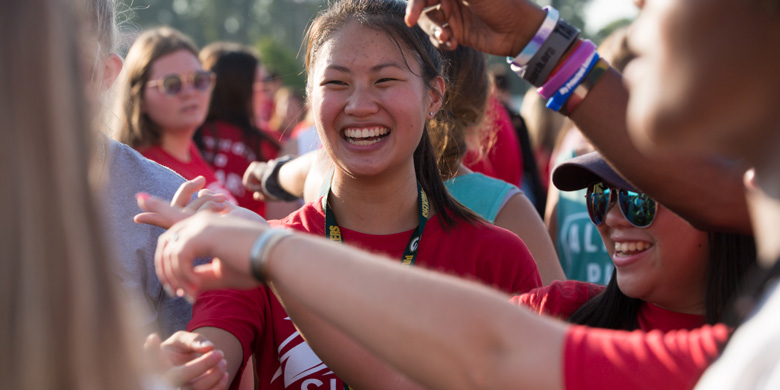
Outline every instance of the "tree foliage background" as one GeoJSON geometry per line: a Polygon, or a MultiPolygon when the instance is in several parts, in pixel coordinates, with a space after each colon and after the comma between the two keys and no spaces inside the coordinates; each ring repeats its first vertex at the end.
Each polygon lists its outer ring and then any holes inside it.
{"type": "MultiPolygon", "coordinates": [[[[302,90],[304,83],[302,56],[298,55],[306,27],[317,12],[327,5],[327,0],[116,0],[125,20],[123,24],[125,47],[129,46],[137,33],[146,28],[164,25],[173,27],[192,37],[199,46],[221,40],[240,42],[257,48],[261,55],[263,63],[282,77],[285,83],[302,90]]],[[[550,4],[560,11],[561,17],[584,29],[585,23],[583,10],[589,0],[551,0],[540,1],[540,5],[550,4]]],[[[492,58],[491,63],[501,63],[504,59],[492,58]]]]}

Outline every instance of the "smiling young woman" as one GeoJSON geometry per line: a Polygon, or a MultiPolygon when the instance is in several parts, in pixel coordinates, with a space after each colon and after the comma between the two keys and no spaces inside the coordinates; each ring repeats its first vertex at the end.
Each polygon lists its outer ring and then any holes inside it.
{"type": "MultiPolygon", "coordinates": [[[[335,3],[315,19],[308,33],[307,48],[308,93],[315,123],[325,150],[335,166],[327,194],[272,225],[294,229],[388,256],[396,262],[474,279],[508,293],[526,291],[542,284],[535,263],[524,243],[514,234],[486,223],[450,197],[441,179],[427,129],[441,107],[445,89],[441,57],[422,31],[405,27],[403,20],[405,3],[394,0],[345,0],[335,3]]],[[[282,305],[265,287],[241,291],[223,290],[198,295],[188,330],[203,334],[224,351],[231,379],[241,377],[251,354],[255,354],[258,383],[275,389],[312,384],[341,388],[344,380],[332,372],[349,372],[348,382],[374,388],[404,379],[345,335],[293,300],[282,305]],[[359,365],[360,370],[344,369],[359,365]],[[295,325],[288,319],[295,314],[295,325]]],[[[232,380],[232,388],[238,388],[240,380],[232,380]]]]}

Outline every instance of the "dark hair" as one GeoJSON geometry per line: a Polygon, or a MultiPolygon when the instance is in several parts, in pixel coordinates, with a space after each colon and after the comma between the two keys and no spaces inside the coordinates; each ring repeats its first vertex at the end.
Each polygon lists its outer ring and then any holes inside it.
{"type": "Polygon", "coordinates": [[[152,66],[159,58],[183,50],[188,51],[198,58],[198,49],[190,38],[177,30],[169,27],[161,27],[144,32],[138,37],[128,53],[124,67],[124,77],[119,88],[118,102],[121,108],[117,114],[118,128],[117,139],[135,149],[141,149],[160,144],[163,130],[142,110],[144,103],[144,91],[149,80],[152,66]]]}
{"type": "MultiPolygon", "coordinates": [[[[431,88],[434,79],[441,76],[442,62],[439,52],[430,42],[427,35],[417,26],[410,28],[405,25],[404,20],[406,6],[405,2],[397,0],[343,0],[335,3],[319,14],[308,29],[306,35],[306,47],[305,66],[310,79],[312,75],[312,67],[317,54],[324,44],[339,30],[349,22],[357,22],[362,26],[383,32],[393,41],[402,53],[406,48],[415,54],[414,58],[418,61],[422,70],[421,79],[431,88]]],[[[457,218],[471,222],[482,221],[479,217],[452,198],[444,186],[439,169],[436,163],[436,154],[428,134],[428,124],[425,124],[421,139],[414,153],[414,163],[417,179],[427,194],[434,209],[445,228],[454,228],[457,218]]],[[[312,87],[309,79],[307,90],[312,87]]]]}
{"type": "MultiPolygon", "coordinates": [[[[756,251],[753,236],[715,232],[710,232],[708,236],[709,246],[705,300],[705,317],[708,325],[723,321],[728,308],[732,305],[734,299],[742,293],[742,285],[740,281],[749,269],[756,265],[756,251]]],[[[568,322],[602,328],[632,330],[638,327],[637,316],[643,300],[629,297],[622,293],[617,285],[616,270],[613,270],[612,278],[604,291],[583,305],[569,317],[568,322]]]]}
{"type": "Polygon", "coordinates": [[[459,46],[455,51],[441,51],[444,61],[444,72],[449,83],[446,91],[444,104],[439,115],[439,120],[431,123],[429,127],[429,134],[433,145],[437,153],[437,163],[444,179],[448,179],[456,175],[467,149],[466,138],[466,131],[477,128],[485,116],[490,89],[490,82],[485,58],[482,53],[472,48],[464,46],[459,46]]]}
{"type": "MultiPolygon", "coordinates": [[[[261,144],[266,141],[278,148],[279,144],[255,127],[253,108],[254,85],[257,69],[260,63],[256,55],[248,48],[239,44],[227,42],[217,42],[206,46],[200,53],[200,60],[205,69],[213,71],[216,75],[216,79],[206,121],[196,132],[193,138],[200,150],[206,150],[203,140],[204,135],[210,134],[215,137],[217,129],[213,125],[213,121],[221,121],[229,123],[241,129],[244,142],[255,154],[258,160],[266,161],[269,156],[263,156],[261,144]]],[[[210,164],[213,157],[204,153],[204,157],[210,164]]]]}

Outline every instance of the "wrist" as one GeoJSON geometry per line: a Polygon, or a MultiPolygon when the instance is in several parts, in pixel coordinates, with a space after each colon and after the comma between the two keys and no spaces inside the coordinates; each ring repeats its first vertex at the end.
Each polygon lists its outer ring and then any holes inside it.
{"type": "Polygon", "coordinates": [[[512,19],[515,24],[511,30],[517,32],[516,39],[512,41],[509,51],[506,55],[514,58],[520,54],[532,41],[547,16],[547,11],[533,3],[524,1],[521,7],[527,8],[517,13],[520,15],[528,15],[525,17],[512,19]]]}
{"type": "Polygon", "coordinates": [[[286,163],[294,159],[293,155],[287,155],[268,161],[268,167],[261,180],[261,187],[264,194],[272,200],[292,201],[298,199],[297,195],[292,194],[282,187],[280,181],[280,171],[286,163]]]}
{"type": "Polygon", "coordinates": [[[285,238],[291,236],[292,232],[286,229],[269,228],[261,233],[254,242],[250,251],[250,269],[253,276],[257,281],[264,282],[267,280],[267,270],[271,252],[277,244],[285,238]]]}

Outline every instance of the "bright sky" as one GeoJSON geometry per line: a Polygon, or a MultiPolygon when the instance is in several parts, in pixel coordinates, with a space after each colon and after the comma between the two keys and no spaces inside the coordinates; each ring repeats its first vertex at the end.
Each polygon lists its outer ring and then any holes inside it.
{"type": "Polygon", "coordinates": [[[585,12],[587,20],[588,32],[594,33],[611,22],[619,19],[626,18],[635,17],[637,13],[637,9],[632,0],[592,0],[585,8],[585,12]]]}

